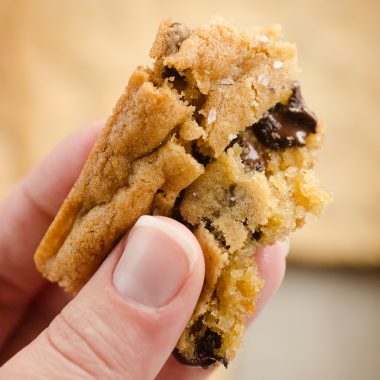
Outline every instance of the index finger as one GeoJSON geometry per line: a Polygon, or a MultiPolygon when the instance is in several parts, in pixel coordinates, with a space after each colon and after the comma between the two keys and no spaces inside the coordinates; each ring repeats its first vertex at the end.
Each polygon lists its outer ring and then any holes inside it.
{"type": "Polygon", "coordinates": [[[12,327],[20,317],[25,307],[40,287],[44,284],[44,280],[34,267],[33,254],[64,199],[77,178],[84,163],[104,123],[98,122],[92,126],[79,131],[70,136],[59,145],[28,174],[13,190],[0,206],[0,213],[2,220],[0,227],[0,324],[2,328],[0,332],[0,347],[12,327]]]}

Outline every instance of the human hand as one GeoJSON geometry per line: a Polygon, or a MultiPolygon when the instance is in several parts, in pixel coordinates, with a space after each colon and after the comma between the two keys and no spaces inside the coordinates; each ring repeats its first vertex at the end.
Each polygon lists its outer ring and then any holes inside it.
{"type": "MultiPolygon", "coordinates": [[[[33,261],[33,253],[77,177],[103,125],[99,123],[70,136],[22,180],[0,206],[0,335],[0,364],[5,363],[0,370],[0,379],[151,379],[155,377],[165,379],[198,379],[206,377],[212,371],[183,366],[170,356],[195,307],[204,280],[204,264],[201,249],[196,239],[186,227],[171,219],[159,217],[142,217],[131,231],[115,248],[96,273],[73,300],[55,285],[49,283],[36,271],[33,261]]],[[[258,302],[256,315],[281,284],[285,269],[286,244],[280,243],[257,252],[255,257],[265,284],[258,302]]]]}

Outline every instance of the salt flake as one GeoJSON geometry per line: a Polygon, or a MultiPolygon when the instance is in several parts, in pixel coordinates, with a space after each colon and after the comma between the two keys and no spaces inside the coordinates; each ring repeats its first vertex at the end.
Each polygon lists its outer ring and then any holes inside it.
{"type": "Polygon", "coordinates": [[[279,60],[275,60],[273,64],[274,69],[280,69],[283,65],[283,63],[279,60]]]}
{"type": "Polygon", "coordinates": [[[208,115],[207,122],[209,124],[213,124],[211,123],[215,122],[217,113],[216,110],[212,108],[212,110],[211,108],[208,115]]]}
{"type": "Polygon", "coordinates": [[[269,41],[268,35],[267,37],[265,34],[260,34],[258,38],[259,42],[264,43],[268,43],[269,41]]]}
{"type": "Polygon", "coordinates": [[[230,85],[235,84],[235,81],[231,78],[227,78],[220,80],[220,84],[226,85],[230,85]]]}
{"type": "Polygon", "coordinates": [[[258,78],[259,83],[260,83],[265,86],[268,86],[269,82],[269,81],[268,77],[264,74],[260,74],[258,78]]]}
{"type": "Polygon", "coordinates": [[[259,159],[259,156],[257,152],[254,148],[250,149],[249,149],[248,153],[246,155],[246,159],[247,161],[251,160],[254,161],[259,159]]]}
{"type": "Polygon", "coordinates": [[[301,144],[305,144],[305,140],[304,139],[306,136],[306,132],[304,131],[300,131],[296,132],[296,138],[301,144]]]}
{"type": "Polygon", "coordinates": [[[228,137],[229,141],[231,141],[237,138],[237,134],[233,133],[229,134],[228,137]]]}

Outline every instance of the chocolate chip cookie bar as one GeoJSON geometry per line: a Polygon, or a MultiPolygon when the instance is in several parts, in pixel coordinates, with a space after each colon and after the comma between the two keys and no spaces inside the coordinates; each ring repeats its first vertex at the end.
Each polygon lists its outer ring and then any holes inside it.
{"type": "Polygon", "coordinates": [[[122,236],[131,228],[138,217],[144,214],[172,216],[189,227],[198,239],[204,252],[206,271],[204,286],[194,313],[178,343],[174,353],[178,360],[189,365],[207,367],[221,363],[227,366],[240,343],[246,318],[254,312],[255,302],[263,285],[254,258],[255,250],[285,238],[289,233],[304,224],[307,213],[319,214],[329,199],[329,195],[321,189],[312,170],[316,152],[321,144],[323,129],[312,112],[306,106],[295,78],[296,66],[295,45],[282,41],[279,27],[257,28],[247,32],[238,29],[217,17],[205,26],[192,30],[179,23],[166,21],[161,24],[150,54],[155,61],[153,68],[138,67],[132,75],[125,90],[94,147],[78,179],[35,253],[35,264],[45,277],[75,294],[92,275],[122,236]]]}

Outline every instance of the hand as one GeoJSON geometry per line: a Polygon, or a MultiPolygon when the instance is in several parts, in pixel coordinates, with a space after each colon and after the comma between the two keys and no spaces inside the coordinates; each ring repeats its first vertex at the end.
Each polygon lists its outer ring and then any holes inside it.
{"type": "MultiPolygon", "coordinates": [[[[79,174],[89,152],[103,126],[99,123],[70,136],[21,181],[0,207],[0,364],[5,363],[0,370],[0,379],[150,379],[156,377],[164,379],[194,379],[206,377],[211,371],[183,366],[174,360],[171,354],[196,304],[204,279],[204,262],[199,244],[189,230],[174,220],[160,217],[143,217],[107,258],[97,272],[73,300],[54,284],[50,284],[36,271],[33,261],[33,253],[79,174]]],[[[258,312],[280,285],[285,269],[286,244],[280,243],[257,252],[256,257],[265,285],[257,305],[258,312]]]]}

